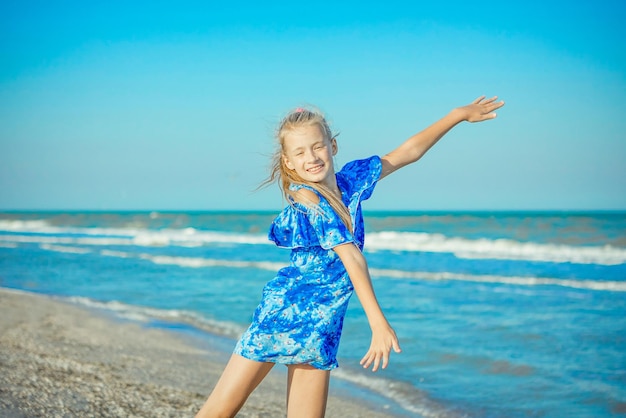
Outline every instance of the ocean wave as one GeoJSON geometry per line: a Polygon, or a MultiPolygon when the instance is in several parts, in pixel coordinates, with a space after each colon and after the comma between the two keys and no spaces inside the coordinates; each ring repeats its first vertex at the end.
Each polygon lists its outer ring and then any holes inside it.
{"type": "MultiPolygon", "coordinates": [[[[496,259],[562,263],[617,265],[626,263],[626,248],[610,246],[577,246],[545,243],[523,242],[507,239],[470,239],[458,237],[448,237],[441,234],[386,231],[367,234],[366,251],[396,251],[442,253],[450,253],[461,259],[496,259]]],[[[246,234],[197,230],[193,228],[159,230],[107,228],[63,228],[47,226],[40,221],[0,221],[0,229],[14,234],[0,234],[0,243],[38,243],[71,245],[161,247],[171,246],[186,247],[196,247],[208,245],[270,245],[271,243],[264,234],[246,234]]]]}
{"type": "Polygon", "coordinates": [[[29,232],[45,230],[50,226],[48,222],[44,220],[20,220],[2,219],[0,222],[0,230],[5,231],[20,231],[29,232]]]}
{"type": "MultiPolygon", "coordinates": [[[[449,272],[428,272],[370,268],[370,273],[375,277],[380,277],[434,281],[460,281],[528,286],[557,286],[602,291],[615,291],[622,292],[626,291],[626,282],[614,281],[603,281],[576,279],[565,279],[534,277],[487,275],[477,275],[449,272]]],[[[272,271],[276,271],[286,265],[282,263],[226,260],[191,257],[162,256],[149,254],[139,254],[139,258],[151,261],[157,264],[166,264],[192,268],[213,267],[248,268],[253,268],[272,271]]]]}
{"type": "Polygon", "coordinates": [[[626,282],[614,281],[602,281],[578,279],[565,279],[534,277],[516,276],[482,275],[478,275],[448,272],[429,272],[407,271],[388,269],[379,269],[371,268],[370,273],[374,276],[403,279],[409,279],[435,281],[460,281],[514,285],[527,286],[558,286],[582,289],[606,291],[615,291],[622,292],[626,291],[626,282]]]}
{"type": "Polygon", "coordinates": [[[59,252],[73,253],[78,254],[84,254],[89,253],[92,251],[83,247],[74,247],[63,245],[40,244],[40,248],[47,250],[59,252]]]}
{"type": "MultiPolygon", "coordinates": [[[[111,312],[122,318],[138,322],[146,323],[155,320],[189,325],[206,332],[231,338],[239,338],[246,328],[245,326],[232,322],[209,319],[192,311],[172,309],[168,310],[129,304],[117,301],[99,301],[91,298],[79,296],[49,296],[55,299],[59,299],[89,308],[111,312]]],[[[3,292],[21,294],[33,294],[32,292],[20,289],[0,287],[3,292]]]]}
{"type": "Polygon", "coordinates": [[[367,374],[357,371],[353,371],[345,367],[341,367],[333,371],[333,376],[370,390],[375,393],[379,393],[392,400],[409,412],[415,413],[424,418],[456,418],[460,416],[444,407],[444,406],[429,398],[426,393],[407,383],[383,378],[379,377],[371,376],[371,372],[367,374]]]}
{"type": "Polygon", "coordinates": [[[110,311],[123,318],[139,322],[149,322],[153,320],[158,320],[175,323],[185,324],[204,331],[231,338],[238,338],[245,330],[244,326],[231,322],[208,319],[192,311],[178,310],[174,309],[170,310],[160,309],[127,304],[117,301],[108,301],[104,302],[85,297],[74,296],[65,298],[66,300],[89,308],[110,311]]]}
{"type": "Polygon", "coordinates": [[[140,254],[139,258],[151,261],[156,264],[165,264],[196,268],[203,267],[220,267],[243,268],[254,268],[264,270],[276,271],[286,265],[283,263],[268,262],[258,261],[248,261],[226,260],[191,257],[180,257],[145,254],[140,254]]]}
{"type": "Polygon", "coordinates": [[[508,239],[469,239],[457,237],[447,237],[441,234],[416,233],[408,232],[388,232],[370,233],[367,237],[367,251],[389,250],[394,251],[408,251],[442,253],[453,253],[457,258],[468,259],[499,259],[567,263],[565,262],[584,264],[617,265],[626,263],[626,249],[609,246],[575,246],[517,241],[508,239]]]}
{"type": "Polygon", "coordinates": [[[72,237],[48,235],[0,235],[0,242],[5,243],[23,243],[46,244],[55,245],[53,244],[72,245],[107,246],[116,246],[133,245],[129,239],[123,238],[110,238],[88,237],[72,237]]]}
{"type": "MultiPolygon", "coordinates": [[[[98,253],[105,256],[121,258],[136,258],[150,261],[155,264],[168,265],[176,265],[182,267],[196,268],[215,267],[244,268],[252,268],[271,271],[276,271],[286,266],[284,263],[271,262],[265,261],[245,261],[191,257],[187,257],[158,255],[143,253],[136,253],[108,250],[102,250],[98,253]]],[[[65,245],[54,245],[42,243],[39,247],[45,250],[68,253],[85,254],[93,251],[80,247],[73,247],[65,245]]]]}
{"type": "Polygon", "coordinates": [[[192,228],[153,230],[133,228],[65,228],[49,226],[35,227],[36,223],[23,225],[24,221],[0,221],[0,231],[19,233],[26,233],[30,235],[0,235],[0,241],[31,242],[55,242],[67,244],[90,245],[120,245],[143,246],[166,246],[197,247],[209,244],[238,244],[267,245],[272,244],[265,235],[257,234],[245,234],[211,231],[203,231],[192,228]]]}
{"type": "MultiPolygon", "coordinates": [[[[470,239],[455,237],[449,237],[439,234],[396,232],[387,232],[369,233],[366,247],[366,251],[399,251],[445,253],[451,253],[461,259],[503,259],[563,263],[567,262],[584,264],[617,265],[626,263],[626,249],[610,246],[575,246],[515,241],[507,239],[470,239]]],[[[160,230],[99,228],[62,228],[52,227],[40,228],[40,221],[2,221],[0,228],[6,230],[11,226],[13,232],[21,231],[31,233],[54,234],[74,234],[82,236],[33,235],[0,235],[0,243],[39,243],[81,245],[122,246],[174,246],[193,247],[211,244],[239,244],[266,245],[271,244],[264,235],[250,234],[238,234],[196,230],[192,228],[160,230]]]]}
{"type": "Polygon", "coordinates": [[[132,253],[119,251],[107,250],[101,250],[100,253],[101,255],[114,257],[123,258],[130,258],[134,256],[132,253]]]}
{"type": "MultiPolygon", "coordinates": [[[[374,278],[379,277],[414,280],[439,281],[460,281],[525,286],[556,286],[599,291],[605,291],[626,292],[626,281],[608,281],[577,279],[565,279],[523,276],[480,275],[450,272],[433,272],[370,268],[370,272],[374,278]]],[[[106,250],[101,250],[100,255],[123,258],[136,258],[146,260],[156,264],[169,265],[191,268],[225,267],[230,268],[250,268],[277,272],[281,268],[285,267],[285,263],[261,261],[247,261],[191,257],[168,256],[143,253],[136,253],[106,250]]],[[[44,249],[53,251],[83,253],[88,252],[78,248],[48,245],[40,245],[44,249]]]]}

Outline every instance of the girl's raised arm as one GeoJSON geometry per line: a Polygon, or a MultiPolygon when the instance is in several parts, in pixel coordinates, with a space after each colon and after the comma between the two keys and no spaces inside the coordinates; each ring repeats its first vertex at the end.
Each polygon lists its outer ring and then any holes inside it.
{"type": "Polygon", "coordinates": [[[503,101],[496,102],[497,97],[493,97],[485,100],[485,96],[481,96],[468,105],[454,109],[449,114],[420,132],[409,138],[396,149],[381,158],[382,162],[382,171],[379,179],[382,179],[400,168],[417,161],[440,139],[455,126],[463,121],[474,122],[478,122],[496,118],[494,111],[504,105],[503,101]]]}

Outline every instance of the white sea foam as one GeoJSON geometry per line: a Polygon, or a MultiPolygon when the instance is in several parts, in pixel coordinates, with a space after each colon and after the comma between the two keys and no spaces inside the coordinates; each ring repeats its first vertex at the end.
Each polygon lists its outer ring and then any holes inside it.
{"type": "Polygon", "coordinates": [[[118,301],[101,302],[85,297],[69,297],[67,300],[86,307],[110,311],[123,318],[141,322],[148,322],[154,320],[159,320],[190,325],[196,328],[212,333],[225,336],[231,338],[238,338],[245,329],[243,326],[232,322],[207,319],[193,312],[181,310],[169,310],[152,308],[126,304],[118,301]]]}
{"type": "Polygon", "coordinates": [[[460,416],[431,399],[424,393],[409,384],[378,377],[371,376],[371,372],[366,374],[349,370],[345,368],[340,368],[333,371],[334,376],[341,379],[381,394],[395,402],[407,411],[418,414],[420,417],[429,418],[455,418],[460,416]]]}
{"type": "Polygon", "coordinates": [[[115,245],[132,245],[129,239],[121,238],[80,237],[73,237],[49,235],[0,235],[0,242],[19,243],[55,244],[76,245],[104,246],[115,245]]]}
{"type": "Polygon", "coordinates": [[[616,265],[626,263],[626,249],[610,246],[575,246],[526,242],[520,242],[508,239],[477,239],[473,240],[456,237],[447,237],[441,234],[435,234],[404,232],[378,232],[367,235],[367,249],[371,251],[382,250],[445,253],[453,253],[457,258],[472,259],[497,259],[520,260],[563,263],[567,262],[586,264],[616,265]]]}
{"type": "Polygon", "coordinates": [[[263,235],[242,234],[207,231],[199,231],[192,228],[185,228],[187,229],[177,230],[137,231],[133,237],[132,241],[132,245],[143,246],[165,246],[170,245],[174,246],[195,247],[210,244],[240,244],[265,245],[269,244],[268,238],[263,235]]]}
{"type": "MultiPolygon", "coordinates": [[[[607,281],[576,279],[563,279],[539,277],[484,275],[480,275],[449,272],[428,272],[370,268],[370,273],[375,277],[382,277],[402,279],[436,281],[459,281],[527,286],[555,286],[602,291],[626,292],[626,281],[607,281]]],[[[230,268],[250,268],[271,271],[277,271],[286,265],[278,262],[254,261],[244,261],[206,258],[198,257],[184,257],[102,250],[101,255],[124,258],[138,258],[150,261],[156,264],[169,265],[174,265],[191,268],[225,267],[230,268]]],[[[79,253],[82,249],[63,246],[41,245],[41,248],[54,251],[71,252],[79,253]]]]}
{"type": "Polygon", "coordinates": [[[42,223],[40,228],[34,223],[28,226],[21,225],[18,221],[12,222],[0,221],[0,231],[36,233],[46,235],[0,235],[0,241],[31,242],[55,242],[54,239],[59,239],[58,243],[65,243],[89,245],[121,245],[144,246],[174,246],[195,247],[210,244],[236,244],[269,245],[269,241],[265,235],[257,234],[245,234],[211,231],[200,231],[193,228],[153,230],[134,228],[64,228],[48,226],[42,223]],[[78,235],[72,236],[55,237],[61,235],[78,235]]]}
{"type": "MultiPolygon", "coordinates": [[[[523,242],[507,239],[471,239],[424,233],[386,231],[368,234],[366,246],[366,251],[394,251],[450,253],[461,259],[499,259],[562,263],[571,263],[609,265],[617,265],[626,263],[626,248],[611,246],[577,246],[545,243],[523,242]]],[[[265,235],[257,234],[245,234],[197,230],[193,228],[153,230],[142,228],[63,228],[49,226],[45,221],[0,221],[0,230],[15,232],[25,232],[29,234],[0,234],[0,243],[36,243],[102,246],[135,246],[144,247],[167,246],[192,247],[207,245],[267,245],[271,244],[265,235]],[[37,233],[43,235],[31,235],[37,233]]]]}
{"type": "Polygon", "coordinates": [[[92,251],[83,247],[74,247],[62,245],[40,244],[40,248],[51,251],[71,253],[82,254],[90,253],[92,251]]]}
{"type": "Polygon", "coordinates": [[[578,279],[564,279],[533,277],[515,276],[483,275],[477,275],[448,272],[427,272],[407,271],[388,269],[370,269],[371,274],[374,276],[404,279],[409,279],[435,281],[461,281],[485,283],[497,283],[513,285],[530,286],[536,286],[547,285],[567,287],[581,289],[624,292],[626,291],[626,282],[618,281],[602,281],[578,279]]]}
{"type": "MultiPolygon", "coordinates": [[[[284,263],[280,263],[264,261],[244,261],[217,259],[193,257],[183,257],[137,253],[109,250],[101,250],[100,254],[106,256],[122,258],[138,258],[150,261],[156,264],[169,265],[177,265],[183,267],[198,268],[211,267],[254,268],[263,270],[276,271],[286,265],[284,263]]],[[[46,250],[59,252],[84,253],[90,253],[92,250],[82,247],[73,247],[65,245],[56,245],[44,243],[40,243],[39,247],[46,250]]],[[[65,239],[62,243],[65,244],[65,239]]]]}
{"type": "Polygon", "coordinates": [[[101,255],[114,257],[125,258],[129,258],[135,256],[131,253],[119,251],[105,250],[101,250],[100,253],[101,255]]]}
{"type": "MultiPolygon", "coordinates": [[[[608,281],[577,279],[565,279],[538,277],[487,275],[480,275],[450,272],[428,272],[370,268],[370,272],[373,276],[403,279],[438,281],[459,281],[527,286],[555,286],[602,291],[626,292],[626,281],[608,281]]],[[[272,271],[276,271],[285,266],[283,263],[263,261],[246,261],[217,259],[197,257],[183,257],[105,250],[101,250],[100,254],[107,256],[123,258],[138,258],[150,261],[156,264],[169,265],[174,265],[191,268],[225,267],[230,268],[251,268],[272,271]]],[[[40,244],[40,248],[52,251],[79,253],[87,253],[91,251],[78,247],[44,244],[40,244]]]]}
{"type": "Polygon", "coordinates": [[[4,219],[0,221],[0,230],[7,231],[39,231],[48,228],[49,226],[48,222],[44,220],[16,220],[4,219]]]}
{"type": "Polygon", "coordinates": [[[184,267],[200,268],[203,267],[219,267],[242,268],[254,268],[264,270],[276,271],[285,266],[283,263],[256,261],[248,261],[226,260],[191,257],[179,257],[145,254],[140,254],[139,258],[145,259],[151,261],[156,264],[161,264],[176,265],[184,267]]]}

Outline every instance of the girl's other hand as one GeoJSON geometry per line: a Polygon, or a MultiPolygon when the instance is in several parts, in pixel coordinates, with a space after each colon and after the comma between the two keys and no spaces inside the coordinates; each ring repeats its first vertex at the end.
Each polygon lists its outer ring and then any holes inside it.
{"type": "Polygon", "coordinates": [[[456,111],[462,112],[462,119],[471,122],[479,122],[495,118],[497,116],[494,111],[504,106],[504,101],[497,101],[497,95],[489,99],[485,99],[485,96],[479,97],[470,104],[456,109],[456,111]]]}
{"type": "Polygon", "coordinates": [[[369,368],[373,363],[372,371],[376,372],[381,364],[383,369],[387,368],[389,361],[390,352],[392,348],[396,353],[400,353],[401,351],[397,337],[394,330],[387,324],[377,329],[372,329],[372,337],[370,347],[365,356],[361,359],[360,364],[365,368],[369,368]]]}

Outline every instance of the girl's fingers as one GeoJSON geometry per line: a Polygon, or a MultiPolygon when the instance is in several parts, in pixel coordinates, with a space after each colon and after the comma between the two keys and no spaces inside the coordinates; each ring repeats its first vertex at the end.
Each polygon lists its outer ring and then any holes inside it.
{"type": "Polygon", "coordinates": [[[396,339],[393,340],[392,345],[393,349],[396,353],[400,353],[402,351],[400,347],[399,342],[396,337],[396,339]]]}
{"type": "Polygon", "coordinates": [[[486,95],[485,97],[484,95],[479,97],[472,102],[472,104],[481,105],[487,108],[488,108],[493,105],[497,106],[501,106],[504,102],[496,103],[495,102],[498,98],[498,96],[493,96],[492,98],[486,99],[486,95]]]}
{"type": "Polygon", "coordinates": [[[488,108],[489,109],[494,110],[504,105],[504,102],[502,101],[498,102],[490,102],[488,108]]]}
{"type": "Polygon", "coordinates": [[[360,363],[363,367],[364,368],[368,368],[371,362],[369,359],[369,352],[361,359],[360,363]]]}
{"type": "Polygon", "coordinates": [[[371,351],[368,351],[362,359],[361,358],[360,364],[361,364],[363,368],[367,369],[372,363],[373,359],[371,351]]]}
{"type": "Polygon", "coordinates": [[[376,372],[381,365],[383,370],[388,366],[389,358],[388,353],[375,352],[377,353],[368,352],[365,357],[361,360],[360,364],[361,364],[363,368],[367,369],[372,365],[372,371],[376,372]]]}
{"type": "Polygon", "coordinates": [[[382,363],[382,369],[386,369],[387,366],[389,361],[389,354],[390,353],[386,352],[383,354],[382,363]]]}
{"type": "Polygon", "coordinates": [[[375,357],[374,362],[374,367],[373,365],[372,372],[373,372],[377,371],[379,366],[380,360],[380,356],[378,353],[375,357]]]}
{"type": "Polygon", "coordinates": [[[374,360],[375,356],[369,350],[361,361],[362,366],[366,369],[370,367],[370,366],[374,360]]]}
{"type": "Polygon", "coordinates": [[[484,96],[481,96],[476,99],[471,103],[473,104],[479,104],[486,96],[482,95],[484,96]]]}

